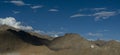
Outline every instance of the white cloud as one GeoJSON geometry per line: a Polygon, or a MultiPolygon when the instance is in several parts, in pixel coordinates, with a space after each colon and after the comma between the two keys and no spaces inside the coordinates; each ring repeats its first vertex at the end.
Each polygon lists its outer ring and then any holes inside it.
{"type": "Polygon", "coordinates": [[[81,14],[75,14],[69,17],[73,18],[85,16],[89,16],[91,15],[81,14]]]}
{"type": "Polygon", "coordinates": [[[52,31],[50,32],[51,31],[45,33],[53,37],[60,37],[58,36],[64,33],[62,32],[58,32],[52,31]]]}
{"type": "Polygon", "coordinates": [[[31,6],[32,9],[36,9],[44,7],[41,5],[34,5],[36,6],[31,6]]]}
{"type": "Polygon", "coordinates": [[[24,3],[22,0],[13,0],[11,1],[3,1],[6,3],[10,3],[14,4],[18,6],[31,5],[29,4],[24,3]]]}
{"type": "Polygon", "coordinates": [[[88,35],[91,36],[96,37],[100,37],[104,35],[101,33],[95,33],[89,32],[88,35]]]}
{"type": "Polygon", "coordinates": [[[54,37],[59,37],[59,35],[55,34],[50,36],[54,37]]]}
{"type": "Polygon", "coordinates": [[[20,12],[20,11],[11,11],[15,14],[21,13],[20,12]]]}
{"type": "Polygon", "coordinates": [[[75,14],[71,16],[70,17],[70,18],[83,17],[95,17],[94,20],[97,21],[101,20],[102,19],[107,19],[111,17],[119,14],[120,13],[118,13],[115,11],[98,11],[100,12],[96,12],[91,14],[75,14]]]}
{"type": "Polygon", "coordinates": [[[112,11],[106,8],[101,8],[103,7],[99,8],[85,8],[78,10],[82,13],[75,14],[71,15],[70,18],[82,17],[86,16],[84,17],[94,17],[94,20],[97,21],[108,19],[113,16],[119,15],[120,14],[120,10],[118,9],[114,10],[116,9],[112,10],[112,11]],[[83,11],[85,13],[83,14],[82,14],[83,11]]]}
{"type": "Polygon", "coordinates": [[[36,30],[32,31],[40,34],[47,34],[43,31],[39,30],[36,30]]]}
{"type": "Polygon", "coordinates": [[[94,10],[96,11],[100,11],[107,10],[107,8],[92,8],[91,10],[95,11],[94,10]]]}
{"type": "Polygon", "coordinates": [[[114,16],[118,14],[116,11],[99,11],[101,12],[97,12],[90,14],[82,14],[78,13],[80,14],[75,14],[69,17],[73,18],[86,16],[91,16],[95,17],[95,20],[98,21],[100,19],[106,19],[112,16],[114,16]]]}
{"type": "Polygon", "coordinates": [[[6,25],[11,26],[18,29],[27,30],[32,30],[34,29],[30,26],[25,26],[20,23],[22,22],[16,21],[16,19],[12,17],[7,17],[5,18],[0,18],[0,25],[6,25]]]}
{"type": "Polygon", "coordinates": [[[56,9],[49,9],[48,11],[54,12],[58,12],[60,10],[56,9]]]}
{"type": "Polygon", "coordinates": [[[83,8],[78,11],[82,11],[80,12],[84,11],[104,11],[108,9],[106,8],[101,8],[103,7],[99,8],[83,8]]]}
{"type": "Polygon", "coordinates": [[[117,13],[114,11],[99,11],[101,12],[94,13],[93,16],[95,16],[95,21],[98,21],[100,19],[107,19],[112,16],[115,16],[117,13]]]}

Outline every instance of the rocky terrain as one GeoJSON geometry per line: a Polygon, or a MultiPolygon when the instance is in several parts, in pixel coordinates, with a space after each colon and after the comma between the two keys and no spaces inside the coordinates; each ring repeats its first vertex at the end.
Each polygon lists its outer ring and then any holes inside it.
{"type": "Polygon", "coordinates": [[[43,35],[32,32],[27,32],[22,30],[16,29],[12,27],[4,25],[3,25],[1,26],[0,27],[0,55],[120,55],[120,42],[115,41],[115,40],[106,41],[102,40],[91,41],[86,39],[79,35],[78,34],[68,33],[63,36],[58,37],[54,38],[46,35],[43,35]]]}

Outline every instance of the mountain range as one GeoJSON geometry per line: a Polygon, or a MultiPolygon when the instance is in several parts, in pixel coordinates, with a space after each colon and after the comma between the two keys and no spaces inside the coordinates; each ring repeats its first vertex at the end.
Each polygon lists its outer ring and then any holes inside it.
{"type": "Polygon", "coordinates": [[[1,25],[0,28],[0,55],[120,55],[120,43],[119,41],[111,40],[107,41],[103,40],[99,40],[91,41],[93,40],[88,40],[84,38],[78,34],[74,33],[67,33],[63,36],[56,37],[56,38],[46,35],[39,34],[34,32],[26,31],[18,29],[5,25],[1,25]]]}

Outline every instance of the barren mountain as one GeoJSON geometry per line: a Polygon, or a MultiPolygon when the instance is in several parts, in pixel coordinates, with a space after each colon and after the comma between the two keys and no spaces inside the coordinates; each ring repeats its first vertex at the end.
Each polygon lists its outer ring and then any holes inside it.
{"type": "Polygon", "coordinates": [[[70,33],[66,34],[63,36],[58,37],[54,38],[50,37],[50,36],[38,34],[33,32],[29,32],[17,29],[14,28],[6,25],[2,25],[1,27],[0,25],[0,55],[120,55],[120,43],[114,40],[109,41],[99,40],[93,41],[89,41],[81,36],[77,34],[70,33]]]}

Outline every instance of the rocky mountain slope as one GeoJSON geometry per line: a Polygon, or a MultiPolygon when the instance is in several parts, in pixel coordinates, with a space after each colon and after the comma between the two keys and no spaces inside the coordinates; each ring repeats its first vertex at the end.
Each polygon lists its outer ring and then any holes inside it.
{"type": "Polygon", "coordinates": [[[27,32],[22,30],[16,29],[12,27],[4,25],[0,26],[0,55],[120,55],[120,42],[114,41],[116,40],[106,41],[102,40],[90,41],[84,38],[77,34],[73,34],[73,33],[66,34],[63,36],[55,38],[50,37],[46,35],[42,35],[32,32],[27,32]]]}

